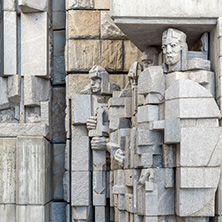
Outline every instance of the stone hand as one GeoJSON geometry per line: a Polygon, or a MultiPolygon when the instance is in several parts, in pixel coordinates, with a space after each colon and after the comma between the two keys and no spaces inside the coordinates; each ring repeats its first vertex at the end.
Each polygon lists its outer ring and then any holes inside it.
{"type": "Polygon", "coordinates": [[[107,141],[105,137],[93,137],[92,141],[91,142],[91,148],[97,150],[104,150],[106,149],[107,141]]]}
{"type": "Polygon", "coordinates": [[[92,116],[88,117],[86,125],[87,125],[87,129],[90,130],[96,129],[97,121],[97,117],[95,116],[92,116]]]}
{"type": "Polygon", "coordinates": [[[117,149],[114,155],[114,159],[119,163],[119,165],[123,166],[124,161],[125,157],[123,151],[121,149],[117,149]]]}

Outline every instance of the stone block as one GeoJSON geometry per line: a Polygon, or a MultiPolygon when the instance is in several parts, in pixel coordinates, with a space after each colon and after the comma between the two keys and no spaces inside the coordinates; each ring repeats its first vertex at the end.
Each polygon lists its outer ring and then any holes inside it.
{"type": "Polygon", "coordinates": [[[84,172],[72,172],[72,178],[71,203],[72,206],[88,206],[90,203],[90,180],[91,182],[90,176],[91,178],[90,172],[86,171],[84,172]]]}
{"type": "Polygon", "coordinates": [[[163,150],[163,167],[168,168],[168,167],[171,168],[176,167],[176,147],[172,146],[174,145],[169,145],[163,144],[162,148],[163,150]]]}
{"type": "Polygon", "coordinates": [[[66,71],[69,72],[74,72],[83,71],[87,72],[96,64],[100,64],[100,41],[98,40],[68,40],[67,43],[67,48],[68,46],[67,53],[67,64],[66,71]]]}
{"type": "Polygon", "coordinates": [[[66,206],[67,204],[63,202],[52,202],[50,205],[50,222],[58,222],[56,221],[62,222],[66,222],[66,206]]]}
{"type": "Polygon", "coordinates": [[[7,78],[0,77],[0,95],[1,93],[0,102],[0,108],[3,109],[10,107],[9,101],[8,98],[8,83],[7,78]]]}
{"type": "Polygon", "coordinates": [[[123,71],[123,42],[120,40],[104,40],[102,41],[101,58],[101,65],[109,72],[123,71]]]}
{"type": "Polygon", "coordinates": [[[15,11],[16,9],[16,0],[3,0],[3,10],[6,11],[15,11]]]}
{"type": "Polygon", "coordinates": [[[66,8],[67,10],[72,9],[93,9],[94,5],[94,0],[67,0],[66,3],[66,8]]]}
{"type": "Polygon", "coordinates": [[[91,95],[81,95],[75,94],[73,100],[73,124],[76,125],[86,124],[87,120],[88,117],[92,116],[91,103],[91,99],[92,101],[91,95]]]}
{"type": "Polygon", "coordinates": [[[52,83],[53,85],[64,84],[65,82],[66,73],[65,72],[65,61],[64,56],[53,56],[53,70],[52,83]]]}
{"type": "Polygon", "coordinates": [[[104,171],[93,171],[93,205],[96,206],[105,206],[106,204],[106,172],[104,171]]]}
{"type": "Polygon", "coordinates": [[[56,56],[62,56],[64,55],[65,41],[65,30],[61,30],[57,31],[53,31],[53,55],[56,56]]]}
{"type": "Polygon", "coordinates": [[[94,38],[99,37],[100,16],[100,12],[98,11],[78,10],[74,10],[72,11],[68,11],[68,31],[67,29],[68,34],[67,38],[69,39],[74,38],[94,38]]]}
{"type": "Polygon", "coordinates": [[[41,0],[37,2],[34,0],[19,0],[18,4],[20,8],[23,13],[27,13],[42,12],[47,12],[48,10],[48,4],[49,4],[48,0],[41,0]]]}
{"type": "Polygon", "coordinates": [[[3,16],[3,26],[4,30],[3,41],[3,55],[4,57],[3,76],[14,75],[18,74],[17,67],[17,20],[17,13],[14,11],[4,11],[3,16]]]}
{"type": "Polygon", "coordinates": [[[9,205],[3,204],[0,205],[0,209],[1,221],[4,222],[16,222],[16,205],[12,205],[12,204],[9,205]]]}
{"type": "Polygon", "coordinates": [[[63,184],[63,176],[65,169],[64,170],[65,152],[65,144],[53,144],[53,199],[56,200],[62,200],[64,195],[63,184]]]}
{"type": "Polygon", "coordinates": [[[174,176],[175,178],[174,174],[174,170],[172,168],[170,169],[171,168],[166,168],[164,172],[164,180],[165,182],[164,187],[167,188],[174,188],[174,176]]]}
{"type": "Polygon", "coordinates": [[[180,155],[176,158],[178,158],[178,164],[180,164],[180,166],[191,166],[195,167],[200,166],[219,166],[220,164],[221,142],[221,129],[219,128],[196,128],[189,127],[187,128],[181,128],[181,136],[180,151],[180,155]]]}
{"type": "Polygon", "coordinates": [[[188,72],[172,72],[174,73],[170,73],[166,75],[166,89],[168,89],[176,80],[183,79],[189,79],[189,75],[188,72]]]}
{"type": "Polygon", "coordinates": [[[86,220],[91,218],[92,216],[92,206],[78,207],[74,206],[76,207],[72,207],[72,215],[75,220],[86,220]]]}
{"type": "Polygon", "coordinates": [[[142,106],[138,107],[138,123],[142,123],[146,122],[157,121],[159,118],[159,109],[158,105],[144,105],[146,106],[142,106]]]}
{"type": "Polygon", "coordinates": [[[132,42],[128,40],[124,40],[124,69],[122,69],[126,72],[128,72],[132,64],[136,61],[139,61],[137,62],[141,63],[141,59],[142,53],[132,42]]]}
{"type": "Polygon", "coordinates": [[[180,188],[205,188],[215,188],[215,190],[218,186],[219,181],[220,177],[220,167],[211,167],[191,168],[187,168],[181,167],[183,168],[177,168],[177,179],[179,179],[178,186],[179,184],[180,188]]]}
{"type": "Polygon", "coordinates": [[[158,222],[158,220],[159,222],[158,217],[152,216],[154,217],[144,217],[144,218],[143,222],[158,222]]]}
{"type": "MultiPolygon", "coordinates": [[[[16,139],[12,138],[1,138],[0,141],[0,202],[1,204],[5,204],[7,203],[12,204],[16,202],[16,197],[15,199],[16,191],[16,143],[16,139]]],[[[9,209],[11,211],[12,209],[6,206],[5,208],[0,207],[6,214],[9,209]]]]}
{"type": "Polygon", "coordinates": [[[16,156],[16,172],[17,176],[16,185],[16,204],[45,204],[49,202],[52,198],[51,188],[51,184],[50,155],[51,155],[50,146],[46,139],[42,137],[17,137],[16,156]]]}
{"type": "Polygon", "coordinates": [[[168,119],[174,119],[178,118],[183,119],[192,119],[197,118],[195,119],[202,118],[220,118],[221,114],[220,115],[219,109],[214,99],[212,98],[192,98],[188,99],[180,99],[170,100],[166,101],[165,106],[165,118],[168,119]]]}
{"type": "Polygon", "coordinates": [[[67,139],[65,149],[65,162],[64,166],[65,170],[70,171],[68,170],[72,170],[70,168],[70,164],[71,156],[70,158],[71,152],[70,153],[71,149],[71,140],[67,139]]]}
{"type": "MultiPolygon", "coordinates": [[[[53,11],[52,14],[53,26],[53,30],[64,29],[65,29],[65,28],[66,12],[64,11],[53,11]]],[[[61,2],[63,2],[65,4],[62,0],[61,2]]]]}
{"type": "Polygon", "coordinates": [[[27,106],[40,106],[40,102],[46,101],[50,99],[50,81],[45,79],[41,78],[31,75],[25,75],[24,78],[24,105],[27,106]]]}
{"type": "Polygon", "coordinates": [[[138,145],[139,146],[154,145],[158,145],[159,143],[159,145],[163,143],[163,138],[162,134],[156,131],[152,131],[144,129],[140,129],[139,127],[137,134],[138,140],[137,139],[138,145]]]}
{"type": "Polygon", "coordinates": [[[104,206],[98,206],[100,207],[96,206],[95,209],[95,222],[107,221],[106,220],[106,210],[104,206]]]}
{"type": "Polygon", "coordinates": [[[94,0],[94,8],[97,9],[110,9],[110,0],[94,0]]]}
{"type": "Polygon", "coordinates": [[[21,93],[21,77],[17,75],[12,75],[14,76],[9,76],[8,79],[8,99],[11,103],[15,104],[19,104],[20,103],[21,93]]]}
{"type": "Polygon", "coordinates": [[[92,156],[93,160],[93,170],[96,171],[106,170],[106,150],[93,150],[92,152],[93,158],[92,156]]]}
{"type": "Polygon", "coordinates": [[[40,102],[40,108],[41,118],[41,122],[49,126],[50,126],[51,122],[51,103],[48,101],[44,102],[40,102]]]}
{"type": "Polygon", "coordinates": [[[41,221],[42,222],[50,222],[50,205],[52,204],[48,203],[50,204],[36,206],[34,205],[16,205],[16,222],[28,222],[30,221],[30,217],[33,222],[37,222],[41,221]]]}
{"type": "Polygon", "coordinates": [[[74,134],[73,138],[72,139],[72,171],[88,171],[89,169],[89,161],[90,149],[89,145],[90,145],[89,137],[87,136],[78,136],[74,134]],[[77,154],[79,155],[76,155],[77,154]]]}
{"type": "MultiPolygon", "coordinates": [[[[114,22],[111,18],[109,12],[105,11],[101,11],[100,25],[101,34],[101,38],[106,39],[126,39],[126,35],[116,26],[114,22]]],[[[105,2],[104,0],[101,1],[105,2]]]]}
{"type": "Polygon", "coordinates": [[[210,71],[211,65],[210,60],[206,60],[198,58],[193,58],[192,60],[188,60],[188,70],[206,70],[210,71]]]}
{"type": "Polygon", "coordinates": [[[58,142],[64,142],[66,141],[65,128],[65,107],[66,103],[65,96],[65,88],[63,87],[54,87],[52,91],[52,106],[51,110],[52,128],[52,137],[53,141],[58,142]]]}
{"type": "Polygon", "coordinates": [[[178,143],[180,142],[180,120],[178,119],[166,119],[165,122],[164,139],[164,143],[169,144],[167,143],[171,144],[178,143]]]}
{"type": "Polygon", "coordinates": [[[64,175],[63,176],[63,182],[64,198],[63,198],[66,202],[70,202],[70,188],[71,190],[70,185],[70,171],[65,171],[64,175]]]}
{"type": "MultiPolygon", "coordinates": [[[[49,77],[49,72],[48,53],[49,55],[48,48],[49,50],[48,43],[48,15],[47,12],[35,13],[21,14],[21,76],[32,75],[44,77],[49,77]]],[[[39,2],[36,4],[40,5],[39,2]]]]}

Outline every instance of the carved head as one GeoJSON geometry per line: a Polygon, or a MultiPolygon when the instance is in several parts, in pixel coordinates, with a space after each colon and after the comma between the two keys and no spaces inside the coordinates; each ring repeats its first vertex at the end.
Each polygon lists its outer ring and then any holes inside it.
{"type": "Polygon", "coordinates": [[[144,70],[150,66],[153,66],[158,65],[158,57],[159,53],[157,49],[154,47],[148,47],[143,53],[141,58],[143,66],[143,70],[144,70]]]}
{"type": "Polygon", "coordinates": [[[89,76],[91,80],[91,87],[92,93],[97,94],[101,93],[106,93],[110,90],[108,90],[109,81],[109,77],[107,72],[103,67],[99,66],[94,66],[89,72],[89,76]]]}
{"type": "Polygon", "coordinates": [[[162,48],[163,52],[164,62],[168,67],[168,71],[176,71],[185,70],[187,59],[187,52],[186,35],[181,31],[175,29],[169,28],[168,30],[164,31],[162,38],[162,48]]]}

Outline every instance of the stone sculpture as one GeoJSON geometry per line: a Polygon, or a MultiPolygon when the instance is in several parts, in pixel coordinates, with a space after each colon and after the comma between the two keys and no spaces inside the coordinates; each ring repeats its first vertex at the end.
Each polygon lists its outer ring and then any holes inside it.
{"type": "MultiPolygon", "coordinates": [[[[215,205],[216,191],[219,184],[222,149],[221,145],[222,141],[221,130],[218,123],[221,116],[219,109],[214,98],[214,73],[210,71],[210,62],[201,58],[195,58],[189,59],[189,53],[186,41],[186,34],[181,31],[170,28],[163,33],[162,44],[163,66],[160,62],[159,50],[155,48],[149,48],[142,55],[143,66],[136,62],[131,66],[128,74],[129,82],[122,91],[116,91],[117,87],[110,83],[108,75],[105,69],[99,66],[93,67],[88,74],[92,82],[80,92],[88,95],[75,95],[74,102],[74,123],[76,134],[80,137],[75,141],[86,145],[87,160],[78,173],[73,173],[80,175],[86,174],[87,187],[90,183],[91,173],[93,183],[92,188],[93,196],[90,201],[90,191],[82,196],[82,187],[76,186],[73,196],[81,199],[72,204],[76,211],[80,210],[79,206],[89,209],[95,207],[94,216],[96,221],[109,221],[108,215],[113,215],[113,221],[157,222],[161,221],[176,222],[189,222],[193,221],[206,222],[210,217],[215,215],[215,205]],[[89,138],[91,138],[91,148],[89,148],[89,138]]],[[[89,213],[88,220],[92,220],[89,213]]]]}

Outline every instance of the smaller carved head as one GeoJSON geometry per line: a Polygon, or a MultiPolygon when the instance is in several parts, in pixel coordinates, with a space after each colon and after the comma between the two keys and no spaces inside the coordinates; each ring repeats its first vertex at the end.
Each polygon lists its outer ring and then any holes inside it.
{"type": "Polygon", "coordinates": [[[108,91],[108,79],[108,74],[104,68],[100,66],[94,66],[89,72],[89,76],[91,80],[91,88],[92,92],[96,94],[103,93],[104,91],[104,90],[108,91]]]}
{"type": "Polygon", "coordinates": [[[159,51],[154,47],[148,47],[143,53],[141,58],[143,66],[143,70],[144,70],[150,66],[153,66],[158,65],[158,59],[159,51]]]}
{"type": "Polygon", "coordinates": [[[164,32],[162,38],[162,47],[164,59],[164,63],[170,67],[170,66],[174,66],[178,64],[180,64],[179,68],[184,69],[182,68],[183,64],[182,63],[184,59],[182,54],[187,52],[186,35],[181,31],[174,29],[170,28],[164,32]]]}

